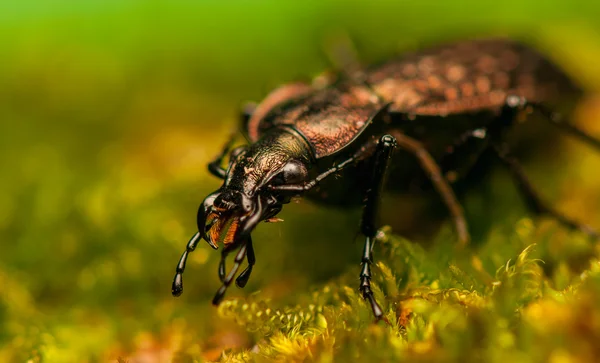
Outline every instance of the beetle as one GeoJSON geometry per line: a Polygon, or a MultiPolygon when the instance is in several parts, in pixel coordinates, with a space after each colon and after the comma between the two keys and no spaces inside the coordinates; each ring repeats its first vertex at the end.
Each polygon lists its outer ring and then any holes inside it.
{"type": "Polygon", "coordinates": [[[363,298],[368,301],[376,320],[383,318],[383,311],[374,297],[371,287],[372,250],[377,230],[376,217],[382,190],[406,187],[417,173],[402,167],[412,163],[419,167],[448,209],[460,244],[469,242],[468,227],[452,184],[464,178],[483,152],[490,151],[507,167],[527,205],[533,212],[553,217],[568,227],[580,230],[595,238],[597,234],[594,230],[569,218],[548,206],[536,192],[505,142],[505,132],[514,126],[516,118],[536,112],[552,124],[600,149],[599,141],[563,119],[550,105],[567,94],[580,95],[581,91],[562,71],[534,49],[513,40],[496,38],[462,41],[430,48],[370,67],[354,75],[340,75],[327,84],[298,82],[284,85],[273,91],[243,118],[242,128],[250,144],[232,149],[233,137],[208,167],[210,172],[224,181],[221,187],[207,197],[199,207],[197,218],[198,231],[190,240],[178,263],[171,293],[178,297],[183,291],[182,277],[188,256],[203,238],[215,250],[221,243],[223,247],[218,273],[222,283],[212,302],[218,306],[245,258],[249,264],[235,279],[238,288],[246,285],[256,261],[251,233],[258,223],[272,220],[293,197],[300,195],[331,204],[363,204],[360,230],[365,239],[362,256],[359,288],[363,298]],[[225,270],[226,256],[237,249],[230,273],[225,270]],[[229,153],[229,163],[225,169],[221,165],[229,153]],[[395,148],[406,152],[394,154],[395,148]]]}

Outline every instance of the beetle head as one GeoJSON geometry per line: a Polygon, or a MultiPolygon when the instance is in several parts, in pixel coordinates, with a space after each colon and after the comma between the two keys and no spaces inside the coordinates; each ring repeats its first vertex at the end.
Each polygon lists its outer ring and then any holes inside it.
{"type": "Polygon", "coordinates": [[[268,186],[287,184],[300,184],[307,181],[310,156],[310,150],[303,139],[293,133],[280,131],[264,137],[258,142],[252,145],[235,149],[231,152],[227,175],[221,188],[207,197],[199,208],[197,221],[199,230],[205,240],[216,250],[219,242],[227,246],[246,239],[259,222],[273,218],[282,208],[283,204],[289,203],[291,195],[273,192],[268,186]]]}

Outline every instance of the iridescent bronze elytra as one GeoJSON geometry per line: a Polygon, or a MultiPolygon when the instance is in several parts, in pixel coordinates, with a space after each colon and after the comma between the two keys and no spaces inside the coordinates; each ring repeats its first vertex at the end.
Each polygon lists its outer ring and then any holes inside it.
{"type": "Polygon", "coordinates": [[[373,241],[377,230],[376,217],[381,191],[385,187],[398,189],[424,173],[447,207],[454,223],[460,243],[468,243],[469,233],[462,210],[450,185],[463,177],[484,151],[492,151],[509,169],[528,206],[534,213],[551,215],[567,226],[597,236],[591,229],[569,219],[543,203],[528,181],[503,139],[503,135],[518,115],[537,111],[553,124],[599,148],[600,142],[563,120],[547,106],[567,95],[579,95],[579,91],[560,70],[532,49],[508,40],[493,39],[457,43],[405,56],[368,69],[355,76],[340,78],[324,86],[296,83],[283,86],[274,91],[245,118],[243,128],[251,145],[231,150],[228,168],[224,169],[220,165],[232,146],[231,140],[219,156],[209,164],[210,172],[225,181],[221,187],[205,199],[198,211],[198,231],[189,242],[178,264],[172,288],[173,295],[178,296],[183,292],[182,276],[188,255],[203,238],[215,249],[222,243],[223,249],[219,272],[222,283],[212,302],[219,304],[245,258],[249,265],[235,280],[239,287],[245,287],[255,262],[251,233],[259,222],[272,220],[293,195],[303,195],[333,204],[364,204],[361,228],[365,241],[360,278],[360,292],[369,303],[377,320],[383,316],[383,311],[375,300],[370,285],[373,241]],[[224,257],[239,247],[233,269],[226,275],[224,257]],[[420,167],[420,173],[403,167],[412,163],[420,167]],[[396,146],[408,152],[391,156],[396,146]],[[335,174],[342,174],[340,179],[327,178],[335,174]],[[388,184],[384,178],[389,168],[388,184]]]}

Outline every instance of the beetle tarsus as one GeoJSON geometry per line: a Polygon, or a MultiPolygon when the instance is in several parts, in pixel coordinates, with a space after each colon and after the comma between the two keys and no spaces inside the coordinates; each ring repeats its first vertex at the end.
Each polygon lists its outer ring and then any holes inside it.
{"type": "Polygon", "coordinates": [[[365,244],[362,261],[362,267],[360,275],[360,291],[362,295],[363,299],[367,300],[371,307],[374,317],[378,320],[383,316],[383,312],[380,306],[377,302],[371,289],[371,271],[370,266],[372,263],[371,255],[372,245],[373,238],[367,236],[365,244]]]}

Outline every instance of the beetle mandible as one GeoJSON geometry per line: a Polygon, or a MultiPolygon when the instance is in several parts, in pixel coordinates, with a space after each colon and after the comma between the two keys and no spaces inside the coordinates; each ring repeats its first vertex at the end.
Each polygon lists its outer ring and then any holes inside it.
{"type": "Polygon", "coordinates": [[[215,250],[221,242],[223,247],[218,273],[222,283],[212,302],[218,306],[234,278],[238,287],[245,287],[256,260],[251,233],[259,222],[271,220],[293,196],[305,195],[338,204],[341,197],[364,203],[360,229],[365,239],[360,276],[360,293],[369,302],[376,320],[384,317],[371,289],[372,250],[377,229],[376,214],[382,189],[401,184],[400,179],[409,179],[412,175],[391,175],[386,180],[386,172],[401,163],[392,155],[395,148],[403,149],[415,159],[447,207],[460,243],[465,244],[470,240],[467,225],[451,184],[465,175],[474,160],[485,151],[492,151],[509,170],[528,207],[535,213],[549,215],[569,227],[597,237],[592,229],[565,216],[544,203],[529,182],[507,144],[503,142],[505,131],[512,127],[517,116],[534,112],[539,113],[552,124],[600,149],[600,142],[562,119],[549,105],[566,94],[580,94],[579,90],[562,71],[530,47],[508,39],[481,39],[454,43],[411,54],[367,69],[358,77],[340,77],[325,86],[303,83],[292,83],[276,89],[243,119],[243,130],[251,144],[230,150],[234,139],[228,142],[221,153],[207,166],[210,172],[225,181],[221,187],[206,198],[200,206],[197,217],[198,232],[191,238],[177,266],[171,294],[178,297],[183,291],[182,276],[188,256],[203,238],[215,250]],[[237,249],[230,273],[225,271],[225,257],[237,249]],[[248,266],[235,278],[244,259],[248,261],[248,266]],[[227,169],[220,166],[228,153],[230,159],[227,169]],[[330,176],[342,173],[343,184],[330,176]]]}

